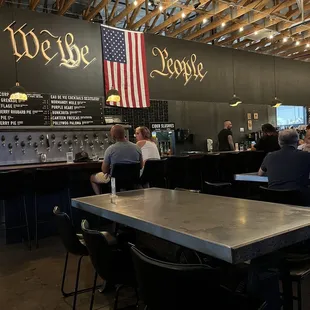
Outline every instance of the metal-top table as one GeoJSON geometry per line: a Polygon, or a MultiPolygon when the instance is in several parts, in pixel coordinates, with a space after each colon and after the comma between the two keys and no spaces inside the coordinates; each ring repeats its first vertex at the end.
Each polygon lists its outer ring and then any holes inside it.
{"type": "Polygon", "coordinates": [[[253,172],[255,173],[250,173],[236,174],[234,177],[234,178],[236,181],[240,181],[255,182],[268,183],[268,176],[260,176],[256,173],[258,172],[253,172]]]}
{"type": "Polygon", "coordinates": [[[187,247],[231,263],[239,263],[263,255],[304,240],[310,238],[310,209],[263,202],[199,194],[188,192],[153,188],[151,189],[141,190],[119,193],[116,199],[116,204],[112,203],[109,194],[72,199],[72,206],[77,208],[148,233],[183,246],[187,247]]]}

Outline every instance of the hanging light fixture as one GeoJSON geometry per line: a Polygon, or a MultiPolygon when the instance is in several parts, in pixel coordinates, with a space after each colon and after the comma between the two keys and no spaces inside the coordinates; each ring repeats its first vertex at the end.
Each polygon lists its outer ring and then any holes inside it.
{"type": "Polygon", "coordinates": [[[236,97],[235,86],[235,70],[234,65],[233,48],[232,50],[232,62],[233,78],[233,92],[234,94],[232,98],[229,102],[229,103],[231,107],[235,107],[242,103],[242,101],[237,95],[236,97]]]}
{"type": "Polygon", "coordinates": [[[276,77],[276,64],[275,55],[274,57],[274,81],[275,97],[273,101],[272,99],[272,107],[277,108],[282,105],[282,104],[281,100],[277,98],[276,77]]]}
{"type": "Polygon", "coordinates": [[[18,74],[16,57],[15,55],[14,60],[15,69],[16,77],[16,82],[15,86],[12,87],[9,92],[9,98],[10,100],[14,100],[19,102],[23,102],[28,100],[28,96],[27,95],[24,87],[20,86],[20,85],[18,81],[18,74]]]}
{"type": "Polygon", "coordinates": [[[107,102],[120,102],[120,96],[119,92],[115,89],[114,90],[113,88],[109,90],[106,97],[107,97],[107,102]]]}

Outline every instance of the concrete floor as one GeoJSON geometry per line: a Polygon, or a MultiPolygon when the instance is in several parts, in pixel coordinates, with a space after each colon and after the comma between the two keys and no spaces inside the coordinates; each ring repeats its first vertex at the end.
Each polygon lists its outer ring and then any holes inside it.
{"type": "MultiPolygon", "coordinates": [[[[66,310],[71,309],[72,297],[63,298],[60,289],[65,255],[65,251],[58,238],[49,238],[40,242],[40,248],[29,251],[21,244],[18,244],[0,247],[0,309],[7,310],[66,310]]],[[[92,285],[94,271],[88,258],[87,257],[82,265],[80,280],[80,288],[89,287],[92,285]]],[[[114,291],[110,291],[104,294],[96,293],[95,300],[94,309],[109,310],[113,304],[114,291]]],[[[66,285],[66,290],[69,291],[73,290],[76,272],[77,260],[74,256],[69,257],[68,275],[66,285]]],[[[120,297],[119,307],[129,309],[135,308],[127,305],[135,305],[134,290],[128,289],[121,292],[120,297]]],[[[77,310],[88,310],[91,292],[78,295],[77,310]]]]}

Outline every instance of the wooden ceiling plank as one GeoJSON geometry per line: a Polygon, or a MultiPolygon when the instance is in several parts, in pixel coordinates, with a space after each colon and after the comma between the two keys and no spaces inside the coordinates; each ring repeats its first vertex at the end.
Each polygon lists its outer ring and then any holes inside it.
{"type": "Polygon", "coordinates": [[[108,22],[109,25],[114,26],[119,22],[125,17],[137,8],[140,4],[144,2],[144,0],[136,0],[136,6],[133,1],[131,4],[126,5],[125,9],[122,11],[112,19],[108,22]]]}
{"type": "Polygon", "coordinates": [[[114,16],[118,5],[119,4],[119,0],[116,0],[114,3],[113,7],[110,14],[108,18],[109,22],[114,16]]]}
{"type": "Polygon", "coordinates": [[[108,0],[102,0],[99,4],[84,17],[85,20],[88,21],[92,20],[101,10],[105,8],[105,7],[108,3],[108,0]]]}
{"type": "Polygon", "coordinates": [[[67,0],[64,4],[62,8],[58,11],[57,15],[64,15],[74,3],[76,1],[74,0],[67,0]]]}
{"type": "Polygon", "coordinates": [[[204,39],[200,42],[206,43],[211,42],[211,41],[221,37],[233,31],[239,30],[241,26],[246,26],[253,23],[258,21],[266,17],[275,12],[277,12],[295,3],[295,0],[289,0],[287,1],[265,10],[260,13],[254,13],[252,17],[250,22],[246,20],[247,21],[238,21],[238,23],[234,24],[226,29],[222,31],[215,33],[215,34],[204,39]]]}
{"type": "Polygon", "coordinates": [[[130,27],[128,28],[133,30],[138,28],[149,21],[154,17],[158,15],[160,16],[163,12],[165,10],[173,5],[173,4],[172,0],[171,2],[166,2],[161,4],[162,8],[162,10],[159,9],[159,6],[158,6],[151,12],[146,16],[143,17],[138,21],[130,26],[130,27]]]}
{"type": "Polygon", "coordinates": [[[191,21],[186,23],[180,27],[179,27],[171,33],[168,35],[171,37],[175,37],[179,34],[192,27],[202,22],[204,18],[208,19],[224,11],[229,8],[229,4],[220,2],[218,3],[212,2],[216,4],[211,10],[206,12],[207,13],[201,14],[202,15],[196,17],[195,19],[191,21]]]}
{"type": "Polygon", "coordinates": [[[143,2],[135,9],[130,17],[130,22],[128,26],[126,27],[130,29],[131,26],[134,22],[137,16],[140,11],[142,6],[145,3],[143,2]]]}
{"type": "MultiPolygon", "coordinates": [[[[224,22],[228,22],[231,21],[231,15],[229,14],[209,24],[196,32],[195,32],[184,38],[184,39],[189,40],[191,40],[197,37],[202,35],[207,32],[219,26],[224,22]]],[[[260,4],[262,0],[258,0],[257,0],[242,8],[237,8],[234,13],[234,19],[235,19],[247,13],[252,10],[258,5],[260,4]]],[[[267,0],[263,0],[264,1],[269,1],[267,0]]]]}
{"type": "MultiPolygon", "coordinates": [[[[35,11],[35,10],[38,5],[40,1],[41,0],[33,0],[30,5],[30,10],[35,11]]],[[[4,1],[3,2],[4,4],[4,1]]]]}
{"type": "Polygon", "coordinates": [[[149,26],[150,31],[156,24],[156,23],[158,20],[160,16],[159,14],[156,16],[155,16],[150,27],[149,26]]]}

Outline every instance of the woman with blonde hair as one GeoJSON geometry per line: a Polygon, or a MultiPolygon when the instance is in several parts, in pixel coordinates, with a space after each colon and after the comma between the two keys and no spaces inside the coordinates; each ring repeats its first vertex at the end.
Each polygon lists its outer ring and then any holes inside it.
{"type": "Polygon", "coordinates": [[[135,135],[137,142],[136,144],[141,148],[143,161],[143,166],[147,160],[150,159],[160,159],[160,155],[157,146],[152,137],[150,131],[147,127],[143,126],[139,126],[141,127],[137,127],[135,131],[135,135]]]}

